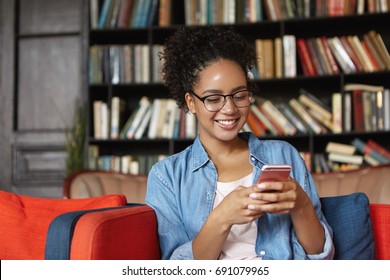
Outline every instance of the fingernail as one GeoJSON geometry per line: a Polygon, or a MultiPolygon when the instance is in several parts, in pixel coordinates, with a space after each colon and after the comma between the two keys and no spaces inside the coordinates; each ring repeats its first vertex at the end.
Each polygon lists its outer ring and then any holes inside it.
{"type": "Polygon", "coordinates": [[[248,196],[251,198],[256,199],[257,198],[257,194],[256,193],[252,193],[248,196]]]}
{"type": "Polygon", "coordinates": [[[261,189],[265,189],[266,187],[267,186],[263,183],[261,183],[256,186],[261,189]]]}
{"type": "Polygon", "coordinates": [[[250,210],[254,210],[257,208],[253,205],[248,205],[247,209],[248,208],[250,210]]]}

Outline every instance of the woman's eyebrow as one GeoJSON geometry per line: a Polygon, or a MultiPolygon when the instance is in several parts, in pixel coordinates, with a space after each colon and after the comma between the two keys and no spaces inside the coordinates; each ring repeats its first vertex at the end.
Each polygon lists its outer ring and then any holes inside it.
{"type": "MultiPolygon", "coordinates": [[[[215,89],[207,89],[201,93],[203,94],[210,93],[218,94],[225,93],[221,90],[215,89]]],[[[233,93],[239,90],[246,89],[247,89],[247,86],[239,86],[237,87],[232,89],[231,92],[232,93],[233,93]]]]}

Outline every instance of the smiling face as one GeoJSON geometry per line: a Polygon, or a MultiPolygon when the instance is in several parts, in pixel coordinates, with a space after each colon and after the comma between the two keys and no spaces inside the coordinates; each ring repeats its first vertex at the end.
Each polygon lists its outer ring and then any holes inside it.
{"type": "MultiPolygon", "coordinates": [[[[241,129],[247,120],[250,107],[237,108],[232,101],[231,97],[226,98],[226,102],[223,108],[216,112],[209,112],[205,107],[203,102],[189,93],[186,93],[186,100],[189,110],[193,113],[197,115],[200,137],[203,143],[211,141],[229,141],[234,140],[241,129]]],[[[211,64],[200,72],[198,81],[193,88],[193,92],[202,98],[214,94],[221,94],[225,95],[234,93],[239,90],[247,89],[247,82],[246,75],[239,65],[232,61],[228,60],[220,60],[211,64]]]]}

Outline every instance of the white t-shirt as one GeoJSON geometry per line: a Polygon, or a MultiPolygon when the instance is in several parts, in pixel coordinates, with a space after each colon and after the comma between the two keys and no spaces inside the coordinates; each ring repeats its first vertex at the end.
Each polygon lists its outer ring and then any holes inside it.
{"type": "MultiPolygon", "coordinates": [[[[255,252],[255,246],[257,234],[257,226],[255,220],[254,222],[243,224],[237,225],[233,225],[229,234],[224,244],[223,245],[221,254],[219,259],[260,259],[255,252]]],[[[227,195],[239,186],[249,187],[252,186],[252,173],[238,180],[231,182],[217,182],[216,194],[213,208],[217,207],[224,198],[227,195]]]]}

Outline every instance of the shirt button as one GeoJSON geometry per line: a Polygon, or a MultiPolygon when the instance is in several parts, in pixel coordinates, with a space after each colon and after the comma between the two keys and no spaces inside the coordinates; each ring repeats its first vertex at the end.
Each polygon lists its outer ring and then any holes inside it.
{"type": "Polygon", "coordinates": [[[251,156],[251,161],[254,161],[255,160],[253,156],[251,156]]]}
{"type": "Polygon", "coordinates": [[[265,255],[265,251],[260,251],[260,255],[263,256],[265,255]]]}

